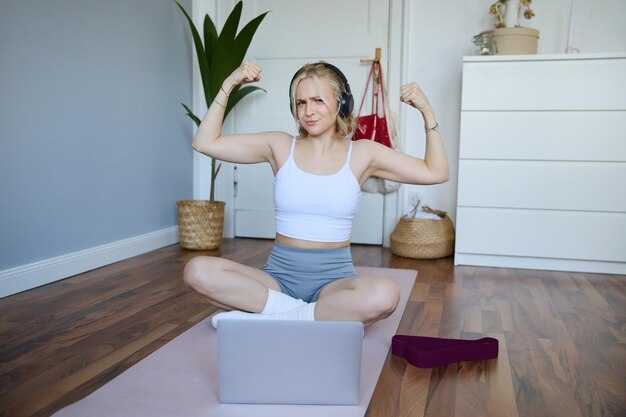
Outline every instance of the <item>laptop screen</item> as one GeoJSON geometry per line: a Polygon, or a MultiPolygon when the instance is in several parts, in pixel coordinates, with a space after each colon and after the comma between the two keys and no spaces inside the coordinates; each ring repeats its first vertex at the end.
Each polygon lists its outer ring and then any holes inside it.
{"type": "Polygon", "coordinates": [[[218,323],[217,334],[219,369],[219,402],[227,403],[355,405],[359,403],[361,358],[364,325],[360,322],[336,321],[231,320],[225,319],[218,323]]]}

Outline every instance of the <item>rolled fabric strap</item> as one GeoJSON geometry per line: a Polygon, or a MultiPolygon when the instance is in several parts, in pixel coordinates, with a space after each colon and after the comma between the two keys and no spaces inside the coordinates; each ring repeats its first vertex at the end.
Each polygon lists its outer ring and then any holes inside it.
{"type": "Polygon", "coordinates": [[[475,340],[449,339],[419,336],[396,335],[392,337],[392,354],[396,355],[405,359],[411,364],[420,368],[432,368],[455,362],[493,359],[498,357],[499,344],[497,339],[488,337],[475,340]]]}

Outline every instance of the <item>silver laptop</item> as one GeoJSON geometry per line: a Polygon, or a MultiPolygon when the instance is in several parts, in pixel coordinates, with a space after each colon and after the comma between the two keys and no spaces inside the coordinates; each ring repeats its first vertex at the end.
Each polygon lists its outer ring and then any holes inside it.
{"type": "Polygon", "coordinates": [[[363,327],[362,322],[334,321],[299,321],[222,319],[217,326],[217,334],[219,370],[219,401],[223,403],[357,405],[360,398],[360,379],[363,327]]]}

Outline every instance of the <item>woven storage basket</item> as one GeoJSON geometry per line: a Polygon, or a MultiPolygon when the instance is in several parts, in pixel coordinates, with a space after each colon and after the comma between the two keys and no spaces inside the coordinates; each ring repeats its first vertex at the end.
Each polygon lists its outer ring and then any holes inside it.
{"type": "Polygon", "coordinates": [[[204,200],[182,200],[177,202],[179,231],[179,240],[180,244],[183,248],[195,250],[205,250],[218,248],[221,242],[223,233],[225,203],[218,201],[211,202],[204,200]]]}
{"type": "Polygon", "coordinates": [[[402,217],[394,230],[390,236],[392,253],[403,257],[423,259],[429,259],[445,257],[451,255],[454,251],[455,232],[452,222],[445,211],[434,210],[424,206],[424,210],[436,214],[443,219],[439,220],[435,219],[426,219],[402,217]]]}

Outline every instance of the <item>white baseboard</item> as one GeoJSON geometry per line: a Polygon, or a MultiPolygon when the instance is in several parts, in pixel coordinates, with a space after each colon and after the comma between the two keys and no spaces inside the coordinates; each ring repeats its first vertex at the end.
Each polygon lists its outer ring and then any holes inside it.
{"type": "Polygon", "coordinates": [[[178,243],[178,227],[172,227],[142,235],[44,260],[0,271],[0,298],[43,285],[100,267],[173,244],[178,243]]]}
{"type": "Polygon", "coordinates": [[[559,259],[528,257],[522,257],[491,255],[469,254],[456,252],[454,260],[455,265],[463,265],[528,269],[591,273],[608,274],[615,274],[622,275],[626,274],[626,263],[622,262],[593,261],[587,260],[559,259]]]}

